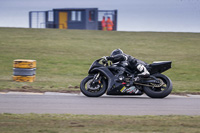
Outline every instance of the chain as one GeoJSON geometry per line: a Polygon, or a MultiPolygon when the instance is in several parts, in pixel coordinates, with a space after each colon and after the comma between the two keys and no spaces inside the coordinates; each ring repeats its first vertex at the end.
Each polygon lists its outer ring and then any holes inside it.
{"type": "Polygon", "coordinates": [[[151,87],[155,87],[152,85],[150,85],[138,83],[134,83],[134,84],[139,85],[151,87]]]}

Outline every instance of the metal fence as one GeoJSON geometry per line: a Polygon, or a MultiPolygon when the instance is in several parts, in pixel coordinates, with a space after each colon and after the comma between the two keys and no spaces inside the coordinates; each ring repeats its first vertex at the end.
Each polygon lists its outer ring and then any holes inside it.
{"type": "Polygon", "coordinates": [[[32,28],[47,28],[47,24],[48,25],[51,23],[53,23],[53,11],[33,11],[29,12],[29,27],[32,28]]]}

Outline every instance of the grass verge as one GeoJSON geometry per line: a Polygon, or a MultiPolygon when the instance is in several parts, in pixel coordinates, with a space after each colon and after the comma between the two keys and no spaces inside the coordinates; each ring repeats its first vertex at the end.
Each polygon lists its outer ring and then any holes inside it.
{"type": "Polygon", "coordinates": [[[200,131],[199,120],[200,122],[200,116],[120,116],[98,115],[72,115],[64,114],[60,115],[56,114],[10,114],[4,113],[6,114],[0,114],[0,131],[3,133],[44,133],[75,133],[73,132],[80,133],[108,132],[117,133],[139,133],[137,132],[143,133],[149,132],[159,133],[157,132],[168,133],[170,132],[175,133],[196,133],[200,131]]]}
{"type": "Polygon", "coordinates": [[[199,69],[200,65],[200,33],[167,33],[145,32],[112,32],[98,31],[76,30],[43,29],[31,29],[9,28],[0,28],[0,91],[7,91],[11,90],[22,91],[35,91],[39,92],[52,91],[68,92],[73,91],[77,92],[81,81],[87,74],[87,72],[92,62],[96,59],[106,55],[109,55],[113,49],[120,48],[126,53],[151,64],[153,61],[166,60],[172,61],[172,69],[164,73],[171,78],[174,88],[172,93],[193,93],[200,92],[199,88],[200,84],[200,73],[199,69]],[[12,81],[12,65],[14,59],[32,59],[37,60],[37,68],[36,81],[32,83],[21,83],[12,81]]]}

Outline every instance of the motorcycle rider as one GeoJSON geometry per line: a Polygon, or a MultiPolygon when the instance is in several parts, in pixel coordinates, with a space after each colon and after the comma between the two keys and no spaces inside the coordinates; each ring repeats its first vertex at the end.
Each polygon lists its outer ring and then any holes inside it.
{"type": "Polygon", "coordinates": [[[106,57],[106,59],[112,61],[114,63],[120,63],[122,61],[127,61],[129,67],[135,70],[138,70],[140,72],[139,76],[148,77],[150,74],[144,65],[146,64],[144,62],[133,57],[129,55],[122,53],[124,52],[120,49],[116,49],[114,50],[113,50],[110,56],[106,57]]]}
{"type": "MultiPolygon", "coordinates": [[[[110,56],[106,57],[105,56],[106,60],[109,60],[113,62],[114,63],[121,63],[123,61],[127,61],[129,68],[134,69],[132,70],[136,70],[140,72],[141,73],[137,75],[140,77],[149,77],[150,75],[150,74],[145,66],[146,63],[131,56],[124,53],[123,52],[121,49],[116,49],[112,51],[110,56]]],[[[133,89],[133,88],[131,89],[127,89],[127,92],[132,93],[134,92],[137,93],[136,91],[138,91],[133,89]]],[[[137,78],[136,76],[135,80],[139,80],[138,76],[137,78]]]]}

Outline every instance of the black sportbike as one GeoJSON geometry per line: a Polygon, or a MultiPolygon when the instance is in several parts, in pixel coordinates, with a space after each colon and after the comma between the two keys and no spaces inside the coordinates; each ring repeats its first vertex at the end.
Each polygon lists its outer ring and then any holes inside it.
{"type": "Polygon", "coordinates": [[[141,95],[144,93],[150,97],[153,98],[163,98],[167,96],[171,93],[172,89],[172,83],[170,79],[166,76],[162,74],[161,73],[171,68],[171,61],[154,62],[153,64],[148,64],[144,62],[140,61],[147,69],[150,73],[150,76],[147,77],[140,75],[138,71],[135,71],[129,68],[126,61],[116,64],[114,64],[104,58],[101,58],[97,60],[93,62],[93,63],[89,69],[88,73],[89,75],[81,81],[80,88],[81,92],[85,95],[89,97],[98,97],[104,94],[105,93],[108,95],[141,95]]]}

